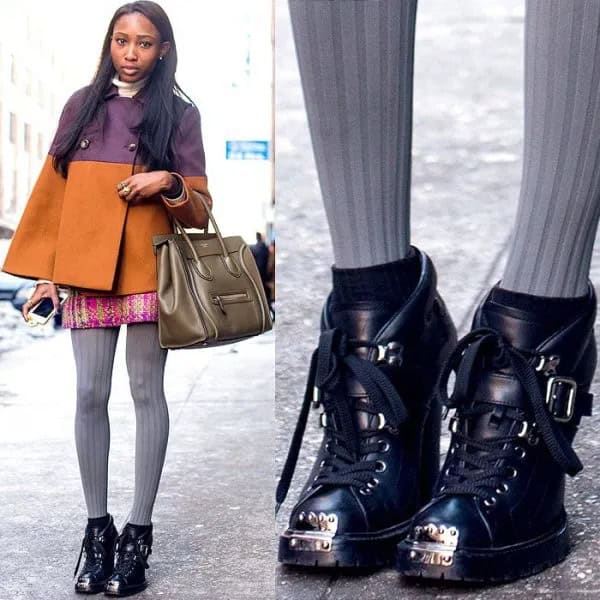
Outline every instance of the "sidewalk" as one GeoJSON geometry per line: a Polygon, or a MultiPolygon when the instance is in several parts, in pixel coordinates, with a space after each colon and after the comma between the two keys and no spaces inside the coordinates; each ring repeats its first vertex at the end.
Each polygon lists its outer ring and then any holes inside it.
{"type": "MultiPolygon", "coordinates": [[[[236,600],[257,599],[273,596],[273,554],[271,496],[273,437],[273,333],[235,345],[206,350],[172,351],[168,355],[165,386],[171,417],[170,444],[154,514],[154,548],[148,573],[150,587],[135,598],[181,600],[226,598],[236,600]]],[[[75,376],[69,332],[60,330],[54,337],[32,340],[20,349],[0,354],[0,600],[61,600],[81,597],[73,592],[72,576],[86,520],[73,439],[73,419],[75,403],[75,376]]],[[[109,470],[109,507],[119,528],[126,521],[132,498],[134,442],[134,415],[125,366],[125,328],[121,329],[116,359],[110,407],[111,425],[111,460],[109,470]]]]}
{"type": "MultiPolygon", "coordinates": [[[[469,329],[473,309],[484,291],[501,277],[519,190],[522,120],[523,1],[511,0],[501,2],[420,0],[418,8],[415,93],[412,227],[413,243],[429,253],[437,268],[441,292],[462,335],[469,329]]],[[[319,316],[323,300],[329,291],[332,256],[307,127],[286,2],[278,0],[277,45],[277,156],[278,300],[276,394],[277,447],[276,472],[280,473],[303,396],[308,360],[318,337],[319,316]]],[[[474,599],[537,598],[565,599],[600,597],[600,585],[594,577],[598,546],[596,531],[600,462],[597,437],[600,415],[583,421],[575,446],[587,469],[567,483],[567,509],[570,515],[574,549],[568,560],[540,575],[508,585],[473,589],[426,584],[408,585],[393,569],[353,576],[278,567],[276,575],[277,600],[372,600],[461,597],[474,599]]],[[[311,417],[293,485],[276,525],[278,532],[284,529],[292,505],[306,479],[321,437],[315,414],[311,417]]],[[[600,257],[597,250],[591,275],[600,283],[600,257]]],[[[444,453],[449,440],[446,432],[443,442],[444,453]]]]}

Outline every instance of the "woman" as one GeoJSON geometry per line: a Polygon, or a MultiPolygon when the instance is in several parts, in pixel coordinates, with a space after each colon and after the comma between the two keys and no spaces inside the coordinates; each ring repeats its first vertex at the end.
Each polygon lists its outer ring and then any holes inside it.
{"type": "Polygon", "coordinates": [[[91,593],[103,590],[109,595],[122,596],[146,588],[145,572],[152,545],[151,516],[163,466],[170,422],[162,384],[167,351],[158,346],[156,272],[151,236],[171,231],[170,214],[189,227],[204,227],[208,220],[198,194],[209,201],[199,112],[175,81],[177,54],[171,23],[162,8],[154,2],[140,1],[124,5],[116,11],[109,24],[96,74],[90,85],[74,93],[64,107],[51,148],[11,244],[2,270],[21,276],[39,278],[34,293],[22,310],[26,320],[31,306],[43,298],[51,298],[58,308],[57,284],[69,288],[70,295],[63,308],[63,327],[70,328],[77,373],[76,444],[88,519],[82,544],[85,561],[75,583],[76,592],[91,593]],[[128,522],[119,534],[107,509],[107,472],[109,445],[108,403],[115,348],[121,324],[127,324],[126,360],[136,415],[136,449],[134,499],[128,522]]]}

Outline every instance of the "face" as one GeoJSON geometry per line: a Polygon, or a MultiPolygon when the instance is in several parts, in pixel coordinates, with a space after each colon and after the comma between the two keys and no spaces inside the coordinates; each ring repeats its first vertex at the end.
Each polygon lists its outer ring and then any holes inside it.
{"type": "Polygon", "coordinates": [[[138,12],[124,15],[115,22],[110,46],[112,62],[120,80],[124,82],[132,83],[141,80],[151,73],[160,57],[166,55],[170,46],[168,42],[161,42],[159,31],[148,18],[138,12]]]}

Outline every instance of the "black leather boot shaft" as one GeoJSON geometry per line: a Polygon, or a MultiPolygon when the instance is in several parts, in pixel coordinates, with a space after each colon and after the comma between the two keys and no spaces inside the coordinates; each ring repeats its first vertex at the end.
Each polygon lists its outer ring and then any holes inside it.
{"type": "Polygon", "coordinates": [[[118,538],[116,546],[116,558],[114,571],[106,585],[105,594],[109,596],[126,596],[144,589],[147,587],[145,572],[149,567],[147,560],[152,551],[152,525],[144,526],[139,526],[127,523],[118,538]]]}
{"type": "MultiPolygon", "coordinates": [[[[581,417],[591,414],[592,397],[589,390],[596,364],[596,346],[593,332],[596,310],[595,293],[590,283],[587,297],[578,304],[564,302],[572,309],[559,314],[524,309],[521,302],[510,303],[510,292],[502,291],[503,302],[498,302],[492,290],[476,314],[472,332],[460,341],[441,378],[441,397],[448,407],[457,409],[450,423],[452,440],[433,500],[414,517],[408,539],[399,546],[398,567],[404,575],[473,581],[503,581],[529,575],[563,559],[569,551],[568,527],[564,506],[565,473],[575,475],[582,467],[571,445],[581,417]],[[448,398],[445,388],[450,370],[457,371],[453,394],[448,398]]],[[[552,301],[558,310],[562,303],[552,301]]]]}
{"type": "Polygon", "coordinates": [[[114,546],[118,533],[115,527],[113,518],[109,515],[108,523],[104,526],[97,526],[87,525],[81,547],[80,553],[75,570],[76,575],[82,557],[85,553],[85,560],[75,582],[75,591],[79,593],[96,593],[103,590],[108,579],[112,575],[114,560],[114,546]]]}
{"type": "Polygon", "coordinates": [[[297,457],[314,387],[318,388],[318,401],[312,405],[321,410],[320,420],[324,430],[323,440],[310,476],[291,514],[289,527],[280,539],[279,560],[286,563],[315,566],[379,566],[393,562],[396,543],[403,537],[412,516],[430,497],[439,469],[440,408],[432,393],[440,368],[456,340],[454,327],[436,290],[435,270],[428,256],[421,254],[421,275],[416,288],[402,307],[395,310],[373,303],[334,306],[330,296],[323,310],[319,346],[313,355],[302,412],[278,489],[278,504],[285,498],[297,457]]]}

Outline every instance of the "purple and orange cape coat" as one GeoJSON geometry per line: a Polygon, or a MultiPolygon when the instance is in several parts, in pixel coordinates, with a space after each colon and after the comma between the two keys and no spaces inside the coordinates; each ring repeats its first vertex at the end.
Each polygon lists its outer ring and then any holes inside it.
{"type": "MultiPolygon", "coordinates": [[[[134,129],[141,119],[143,106],[143,90],[132,98],[119,96],[116,87],[112,86],[105,98],[105,113],[102,122],[95,120],[86,127],[70,164],[66,180],[54,169],[52,163],[56,145],[72,122],[88,88],[79,89],[68,101],[63,110],[55,137],[11,243],[2,270],[18,276],[51,280],[56,284],[76,288],[88,295],[123,295],[157,291],[156,264],[152,243],[152,235],[172,232],[168,212],[186,226],[201,228],[207,224],[207,215],[197,194],[201,194],[212,204],[208,190],[199,113],[196,107],[178,98],[184,108],[175,136],[175,174],[180,176],[184,184],[184,198],[173,205],[160,195],[132,206],[121,199],[117,192],[117,184],[132,174],[138,142],[134,129]]],[[[135,172],[143,171],[143,166],[136,166],[135,172]]]]}

